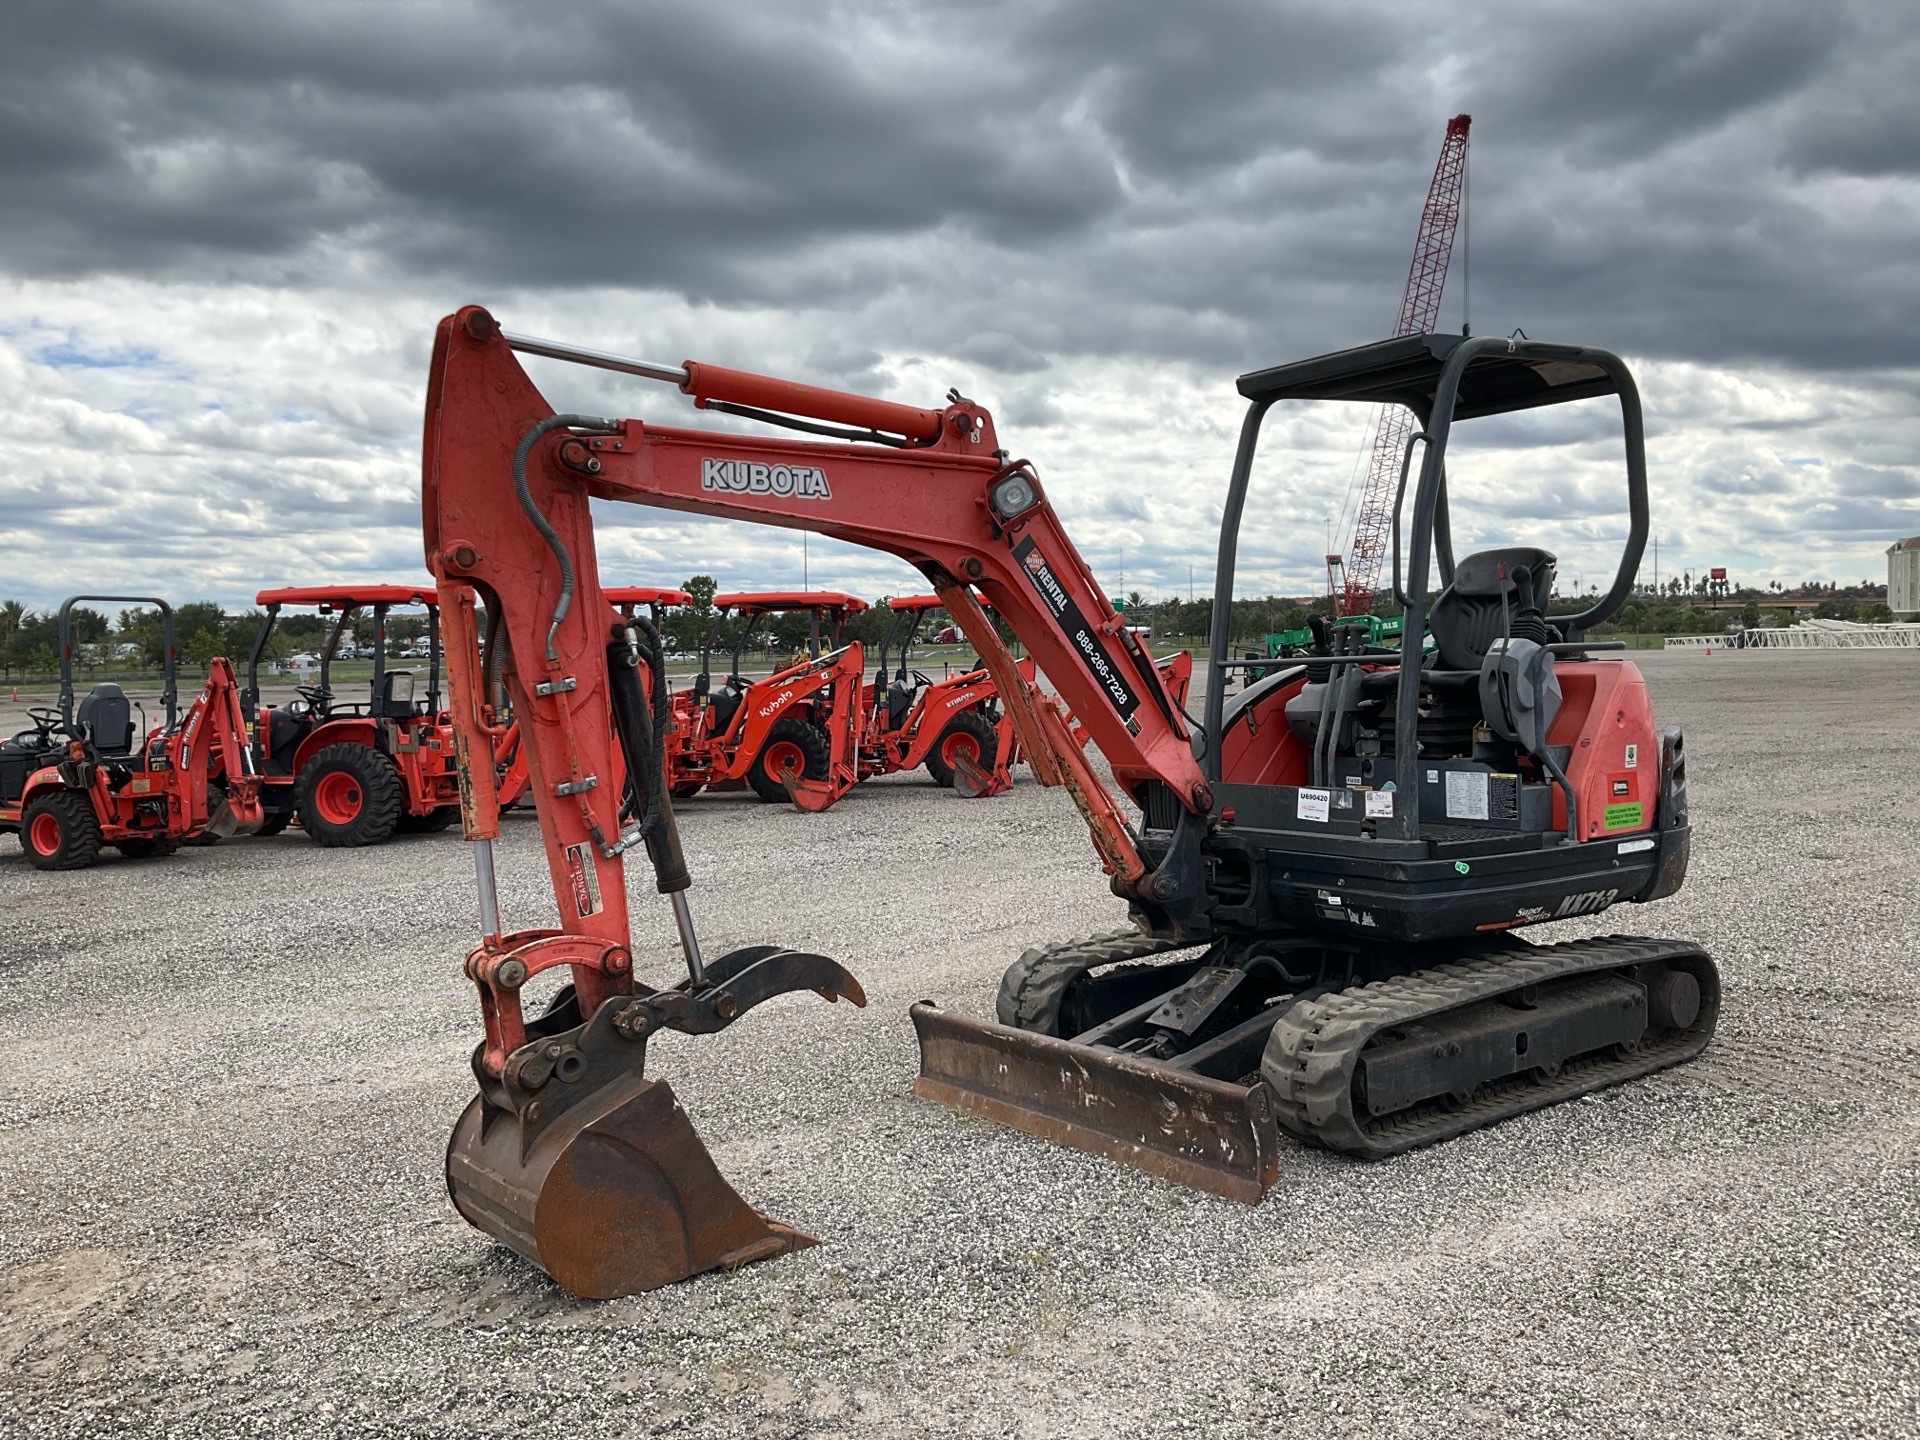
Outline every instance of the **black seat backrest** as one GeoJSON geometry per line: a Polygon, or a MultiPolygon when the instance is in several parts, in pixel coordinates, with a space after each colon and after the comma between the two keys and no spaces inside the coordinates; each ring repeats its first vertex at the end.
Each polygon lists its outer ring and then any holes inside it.
{"type": "Polygon", "coordinates": [[[1452,582],[1436,597],[1430,609],[1429,622],[1441,670],[1478,671],[1493,644],[1512,626],[1515,636],[1542,641],[1546,638],[1544,616],[1552,591],[1557,561],[1552,553],[1533,547],[1511,547],[1474,553],[1457,563],[1452,582]]]}
{"type": "Polygon", "coordinates": [[[377,702],[377,719],[408,719],[416,713],[413,696],[414,678],[411,670],[387,671],[383,678],[381,692],[377,702]]]}
{"type": "Polygon", "coordinates": [[[105,755],[127,755],[133,750],[133,724],[131,702],[119,686],[108,681],[94,686],[81,702],[75,714],[76,725],[87,729],[96,749],[105,755]]]}
{"type": "Polygon", "coordinates": [[[734,684],[734,677],[730,677],[711,697],[714,731],[723,733],[729,729],[743,699],[743,692],[734,684]]]}
{"type": "Polygon", "coordinates": [[[904,680],[896,679],[887,690],[887,729],[897,730],[904,721],[910,709],[916,688],[904,680]]]}

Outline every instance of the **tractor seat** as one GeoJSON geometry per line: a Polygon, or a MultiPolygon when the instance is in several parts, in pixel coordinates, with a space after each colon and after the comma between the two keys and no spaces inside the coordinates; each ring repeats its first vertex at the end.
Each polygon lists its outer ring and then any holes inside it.
{"type": "Polygon", "coordinates": [[[76,725],[87,732],[96,750],[105,755],[124,756],[132,752],[134,729],[131,704],[121,687],[108,681],[94,686],[81,702],[75,715],[76,725]]]}
{"type": "Polygon", "coordinates": [[[1478,671],[1495,642],[1507,634],[1545,644],[1555,638],[1544,619],[1555,577],[1556,557],[1549,552],[1533,547],[1511,547],[1474,553],[1457,563],[1452,581],[1434,600],[1428,619],[1441,671],[1478,671]]]}
{"type": "Polygon", "coordinates": [[[713,693],[710,703],[714,730],[723,733],[728,730],[743,700],[743,692],[735,683],[736,677],[729,677],[721,687],[713,693]]]}
{"type": "Polygon", "coordinates": [[[886,691],[887,725],[888,730],[898,730],[909,713],[916,689],[905,680],[895,679],[886,691]]]}
{"type": "Polygon", "coordinates": [[[412,671],[387,671],[384,676],[377,707],[377,719],[408,719],[415,715],[414,679],[412,671]]]}

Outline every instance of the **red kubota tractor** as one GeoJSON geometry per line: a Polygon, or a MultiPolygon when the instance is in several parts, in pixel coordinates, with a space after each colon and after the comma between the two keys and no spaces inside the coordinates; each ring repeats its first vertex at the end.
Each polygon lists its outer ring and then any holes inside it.
{"type": "MultiPolygon", "coordinates": [[[[439,699],[441,659],[440,602],[433,589],[390,585],[338,585],[261,590],[255,600],[265,611],[251,654],[243,705],[255,716],[250,757],[262,779],[266,819],[261,833],[278,834],[297,816],[307,835],[324,847],[362,846],[383,842],[393,834],[441,830],[458,818],[458,778],[448,723],[439,699]],[[336,618],[319,657],[314,684],[296,686],[297,701],[271,708],[260,703],[260,664],[282,609],[307,606],[336,618]],[[388,668],[387,617],[395,607],[425,606],[429,635],[425,684],[417,687],[415,670],[388,668]],[[344,639],[351,645],[353,619],[362,608],[371,611],[371,677],[366,701],[341,701],[330,681],[344,639]]],[[[509,727],[501,727],[495,742],[507,744],[509,727]]]]}
{"type": "Polygon", "coordinates": [[[685,799],[705,788],[743,781],[765,802],[790,801],[805,810],[825,810],[858,782],[864,652],[858,642],[840,643],[844,619],[869,609],[866,601],[838,591],[725,593],[714,596],[716,615],[701,649],[701,669],[691,690],[673,695],[673,722],[665,744],[672,797],[685,799]],[[743,677],[743,655],[765,616],[803,612],[812,617],[806,650],[762,680],[743,677]],[[734,620],[731,665],[715,687],[711,657],[730,619],[734,620]]]}
{"type": "MultiPolygon", "coordinates": [[[[1242,376],[1247,412],[1223,510],[1209,674],[1226,674],[1237,538],[1264,416],[1283,400],[1403,404],[1416,418],[1393,561],[1406,651],[1348,632],[1231,696],[1208,683],[1202,720],[1190,721],[1065,534],[1030,463],[1008,458],[984,409],[954,394],[941,410],[878,401],[707,365],[660,366],[507,333],[473,306],[440,323],[428,389],[422,495],[426,560],[448,595],[473,586],[511,637],[515,707],[526,706],[532,785],[560,914],[557,928],[508,929],[491,878],[491,767],[472,768],[465,831],[475,842],[482,939],[467,957],[486,1035],[472,1062],[479,1089],[449,1143],[448,1184],[459,1211],[582,1295],[622,1294],[812,1243],[747,1206],[717,1171],[666,1083],[645,1077],[646,1042],[662,1029],[711,1033],[774,995],[807,990],[861,1002],[859,982],[828,957],[763,944],[709,960],[699,949],[656,741],[665,718],[656,662],[628,640],[599,591],[588,496],[809,529],[902,556],[926,575],[991,672],[1037,780],[1069,789],[1131,923],[1105,936],[1027,950],[1002,978],[996,1023],[917,1003],[922,1094],[1211,1192],[1255,1202],[1278,1178],[1281,1133],[1358,1157],[1386,1157],[1688,1060],[1708,1044],[1720,1008],[1717,966],[1692,942],[1619,936],[1529,944],[1521,928],[1672,895],[1684,881],[1690,845],[1682,736],[1656,727],[1644,680],[1618,644],[1588,638],[1629,596],[1650,526],[1641,407],[1627,366],[1606,350],[1502,337],[1407,335],[1242,376]],[[1606,594],[1556,610],[1553,555],[1521,544],[1455,557],[1444,476],[1454,422],[1601,396],[1616,398],[1623,427],[1628,538],[1606,594]],[[828,443],[554,412],[518,365],[516,349],[670,382],[701,406],[836,437],[828,443]],[[643,843],[677,921],[687,978],[662,989],[636,982],[623,856],[643,843]],[[974,595],[1004,616],[1059,694],[1026,685],[974,595]],[[572,982],[541,1015],[523,1014],[520,989],[533,974],[559,966],[572,982]],[[1111,786],[1070,736],[1068,705],[1111,765],[1111,786]]],[[[455,731],[470,749],[479,730],[472,644],[449,644],[455,731]]]]}
{"type": "Polygon", "coordinates": [[[58,710],[29,710],[34,726],[0,745],[0,831],[17,833],[32,865],[44,870],[77,869],[93,864],[103,844],[116,847],[130,860],[170,854],[185,840],[258,828],[261,818],[257,778],[246,770],[230,778],[222,794],[210,784],[210,758],[217,747],[228,744],[243,752],[244,726],[233,669],[224,657],[210,660],[206,684],[183,716],[178,714],[173,612],[167,603],[152,597],[84,595],[67,598],[58,612],[61,682],[58,710]],[[149,731],[119,684],[99,683],[75,706],[72,667],[71,610],[82,599],[155,605],[161,616],[164,723],[149,731]]]}
{"type": "MultiPolygon", "coordinates": [[[[1010,766],[1018,760],[1017,737],[999,702],[992,676],[978,660],[961,672],[935,680],[910,666],[911,651],[921,625],[930,613],[944,610],[945,602],[938,595],[915,595],[890,599],[891,621],[878,649],[878,667],[864,694],[861,777],[913,769],[923,764],[935,781],[970,798],[1000,793],[1011,786],[1010,766]],[[897,645],[897,657],[889,675],[889,657],[897,645]]],[[[1022,659],[1025,678],[1033,679],[1032,661],[1022,659]]]]}

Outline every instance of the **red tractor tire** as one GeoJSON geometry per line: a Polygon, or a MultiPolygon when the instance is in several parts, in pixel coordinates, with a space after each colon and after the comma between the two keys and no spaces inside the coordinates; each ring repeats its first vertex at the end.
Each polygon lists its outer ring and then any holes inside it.
{"type": "Polygon", "coordinates": [[[672,799],[683,800],[698,794],[704,787],[703,782],[686,782],[670,786],[669,793],[672,799]]]}
{"type": "Polygon", "coordinates": [[[344,741],[321,748],[302,768],[298,785],[300,823],[308,835],[324,848],[355,847],[382,843],[394,833],[402,814],[402,782],[393,761],[369,745],[344,741]]]}
{"type": "Polygon", "coordinates": [[[957,761],[963,756],[980,769],[989,769],[993,765],[998,741],[997,726],[978,710],[971,709],[955,714],[926,756],[925,767],[934,780],[944,787],[953,788],[958,767],[957,761]]]}
{"type": "Polygon", "coordinates": [[[28,805],[22,818],[20,838],[30,862],[41,870],[70,870],[89,867],[97,860],[102,844],[100,825],[89,795],[82,791],[60,790],[41,795],[28,805]]]}
{"type": "Polygon", "coordinates": [[[285,831],[294,819],[294,810],[266,811],[261,826],[255,834],[262,837],[277,835],[285,831]]]}
{"type": "Polygon", "coordinates": [[[752,789],[764,801],[771,803],[789,803],[790,797],[780,777],[782,769],[792,768],[805,779],[822,780],[828,778],[831,762],[831,746],[827,735],[811,723],[791,718],[781,718],[770,727],[767,739],[749,768],[747,778],[752,789]]]}

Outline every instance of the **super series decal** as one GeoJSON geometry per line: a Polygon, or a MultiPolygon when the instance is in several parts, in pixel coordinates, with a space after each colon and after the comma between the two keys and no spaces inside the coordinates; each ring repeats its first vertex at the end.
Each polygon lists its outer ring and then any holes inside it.
{"type": "Polygon", "coordinates": [[[1049,613],[1053,615],[1129,730],[1135,729],[1133,717],[1141,701],[1085,616],[1054,575],[1030,536],[1016,544],[1012,553],[1027,574],[1049,613]]]}

